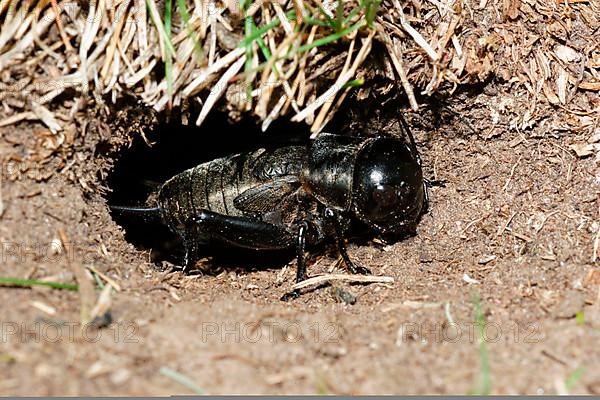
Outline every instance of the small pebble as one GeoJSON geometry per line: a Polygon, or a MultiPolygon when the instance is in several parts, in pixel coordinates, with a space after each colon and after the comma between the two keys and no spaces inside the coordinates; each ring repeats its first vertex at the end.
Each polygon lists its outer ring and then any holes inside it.
{"type": "Polygon", "coordinates": [[[492,261],[496,259],[496,256],[494,255],[487,255],[478,260],[478,264],[483,265],[487,264],[492,261]]]}
{"type": "Polygon", "coordinates": [[[346,304],[354,305],[356,303],[357,299],[356,295],[346,290],[339,287],[335,287],[334,290],[335,297],[340,301],[346,304]]]}
{"type": "Polygon", "coordinates": [[[131,376],[131,372],[127,369],[121,368],[114,372],[110,377],[110,381],[115,385],[120,385],[124,383],[128,380],[129,380],[131,376]]]}
{"type": "Polygon", "coordinates": [[[470,277],[467,273],[464,273],[462,278],[466,283],[473,284],[477,284],[481,283],[479,281],[475,279],[470,277]]]}

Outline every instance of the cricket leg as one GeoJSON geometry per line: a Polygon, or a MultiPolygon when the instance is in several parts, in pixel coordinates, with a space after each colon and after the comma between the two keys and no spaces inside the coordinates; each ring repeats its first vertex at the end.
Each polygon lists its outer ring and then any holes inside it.
{"type": "Polygon", "coordinates": [[[199,244],[205,242],[220,242],[236,247],[258,250],[276,250],[289,248],[293,243],[293,235],[283,227],[268,223],[244,217],[230,216],[204,210],[200,210],[192,221],[186,227],[183,236],[186,251],[184,271],[188,271],[197,262],[199,244]]]}
{"type": "Polygon", "coordinates": [[[347,251],[344,236],[344,231],[341,226],[339,222],[338,217],[333,210],[326,210],[326,215],[330,220],[333,224],[335,232],[337,246],[340,254],[344,262],[350,273],[355,274],[360,274],[367,275],[372,273],[368,268],[355,264],[350,258],[347,251]]]}
{"type": "MultiPolygon", "coordinates": [[[[298,228],[296,240],[297,271],[296,272],[296,283],[306,280],[305,246],[306,248],[306,236],[308,228],[308,224],[306,222],[302,222],[298,228]]],[[[282,301],[287,301],[298,298],[300,294],[299,290],[297,288],[291,292],[284,294],[281,298],[282,301]]]]}

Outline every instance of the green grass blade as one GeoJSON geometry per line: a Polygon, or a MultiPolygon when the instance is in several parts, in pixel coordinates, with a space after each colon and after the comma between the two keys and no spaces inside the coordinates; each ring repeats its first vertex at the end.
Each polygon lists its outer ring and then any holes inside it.
{"type": "Polygon", "coordinates": [[[187,9],[187,5],[185,0],[177,0],[177,3],[179,11],[182,17],[182,19],[187,28],[191,28],[189,24],[190,18],[190,17],[189,13],[187,9]]]}
{"type": "Polygon", "coordinates": [[[204,390],[196,384],[187,376],[167,367],[160,367],[159,373],[177,382],[186,387],[196,394],[200,395],[204,394],[204,390]]]}
{"type": "Polygon", "coordinates": [[[351,87],[356,87],[364,85],[364,79],[357,79],[349,81],[341,87],[343,89],[351,87]]]}
{"type": "Polygon", "coordinates": [[[262,38],[259,38],[258,37],[257,42],[262,53],[266,60],[268,62],[271,57],[271,53],[269,49],[266,44],[262,38]]]}
{"type": "Polygon", "coordinates": [[[473,298],[475,322],[479,344],[480,370],[476,385],[472,394],[477,395],[489,395],[492,389],[491,384],[491,379],[489,357],[487,349],[487,343],[484,336],[485,323],[486,323],[481,304],[481,300],[478,293],[474,293],[473,298]]]}
{"type": "MultiPolygon", "coordinates": [[[[261,52],[265,58],[267,62],[269,61],[272,55],[268,47],[262,38],[263,37],[258,37],[257,40],[256,40],[261,50],[261,52]]],[[[252,19],[252,28],[253,32],[257,30],[258,29],[256,25],[252,19]]],[[[279,71],[278,71],[276,66],[274,65],[273,64],[273,69],[277,75],[279,75],[279,71]]]]}
{"type": "Polygon", "coordinates": [[[364,7],[361,2],[361,6],[356,8],[352,10],[344,20],[342,25],[346,25],[351,22],[352,18],[353,18],[360,13],[360,12],[364,7]]]}
{"type": "Polygon", "coordinates": [[[34,279],[25,279],[9,277],[0,277],[0,285],[17,286],[23,287],[44,286],[50,287],[56,289],[76,291],[78,290],[78,284],[72,284],[56,282],[36,280],[34,279]]]}
{"type": "Polygon", "coordinates": [[[380,3],[381,5],[381,0],[365,0],[365,16],[367,23],[368,26],[372,28],[373,27],[373,23],[379,9],[380,3]]]}
{"type": "Polygon", "coordinates": [[[270,23],[263,26],[257,30],[246,36],[240,43],[238,47],[242,47],[244,48],[256,40],[261,37],[270,30],[280,25],[280,21],[277,17],[270,23]]]}
{"type": "Polygon", "coordinates": [[[344,13],[344,1],[342,0],[338,0],[337,6],[336,9],[335,30],[337,32],[339,32],[343,30],[344,13]]]}
{"type": "Polygon", "coordinates": [[[333,29],[335,30],[336,28],[336,23],[323,8],[320,3],[317,3],[317,6],[321,15],[325,18],[327,22],[327,26],[329,26],[333,29]]]}
{"type": "Polygon", "coordinates": [[[165,39],[164,44],[166,49],[172,53],[170,54],[175,54],[175,51],[173,45],[166,32],[166,30],[164,24],[160,21],[160,17],[159,16],[155,16],[149,3],[149,0],[146,0],[146,2],[147,8],[151,15],[151,18],[153,22],[156,20],[157,22],[155,23],[156,27],[160,32],[165,39]]]}
{"type": "MultiPolygon", "coordinates": [[[[251,43],[260,38],[266,33],[272,29],[279,26],[281,22],[280,22],[279,18],[274,18],[270,23],[261,27],[254,31],[248,36],[241,40],[240,45],[239,43],[238,48],[245,48],[249,42],[251,43]]],[[[296,18],[295,11],[290,11],[286,14],[286,18],[291,21],[295,21],[296,18]]]]}
{"type": "MultiPolygon", "coordinates": [[[[167,83],[167,91],[170,104],[173,94],[173,59],[174,53],[171,53],[169,49],[166,53],[165,72],[167,83]]],[[[167,41],[171,44],[172,18],[172,0],[165,0],[165,29],[167,37],[167,41]]]]}
{"type": "MultiPolygon", "coordinates": [[[[252,45],[255,41],[248,41],[245,47],[245,52],[246,56],[245,63],[245,68],[244,68],[246,80],[246,97],[247,101],[251,101],[252,85],[250,75],[252,72],[252,55],[253,57],[252,45]]],[[[246,38],[252,35],[253,31],[253,21],[251,16],[247,16],[245,19],[245,32],[246,38]]]]}
{"type": "Polygon", "coordinates": [[[565,386],[567,390],[571,390],[586,372],[586,368],[581,367],[579,368],[578,368],[574,371],[566,378],[565,382],[565,386]]]}
{"type": "Polygon", "coordinates": [[[366,20],[360,20],[355,24],[341,31],[327,36],[317,40],[311,43],[300,46],[297,50],[298,54],[309,50],[313,48],[322,46],[333,42],[338,40],[343,37],[362,27],[366,24],[366,20]]]}
{"type": "Polygon", "coordinates": [[[186,29],[188,36],[193,42],[196,53],[200,56],[202,55],[202,48],[199,41],[195,35],[191,26],[190,21],[190,15],[187,8],[186,0],[177,0],[177,5],[186,29]]]}
{"type": "MultiPolygon", "coordinates": [[[[270,51],[263,39],[263,38],[259,36],[256,40],[259,46],[262,50],[264,55],[267,60],[270,59],[271,55],[270,51]]],[[[252,34],[259,30],[253,19],[251,19],[251,24],[252,34]]]]}
{"type": "Polygon", "coordinates": [[[331,25],[324,21],[310,17],[304,17],[303,22],[304,24],[309,25],[316,25],[324,27],[331,27],[329,26],[331,25]]]}
{"type": "Polygon", "coordinates": [[[246,12],[252,3],[252,0],[240,0],[240,6],[243,11],[246,12]]]}
{"type": "Polygon", "coordinates": [[[103,289],[105,285],[98,275],[92,271],[90,271],[92,274],[96,283],[96,285],[100,288],[98,289],[103,289]]]}

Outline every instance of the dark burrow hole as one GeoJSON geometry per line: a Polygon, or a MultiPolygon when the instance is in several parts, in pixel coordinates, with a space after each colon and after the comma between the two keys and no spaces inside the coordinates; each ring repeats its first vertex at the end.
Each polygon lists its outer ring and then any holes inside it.
{"type": "MultiPolygon", "coordinates": [[[[218,157],[265,147],[292,144],[308,144],[310,135],[309,128],[305,123],[296,124],[286,121],[274,122],[266,132],[261,132],[259,123],[249,118],[233,123],[229,121],[225,112],[213,112],[199,129],[192,122],[186,126],[176,122],[162,122],[153,130],[145,133],[145,139],[153,145],[149,146],[141,135],[135,135],[131,146],[121,152],[107,180],[107,185],[111,190],[107,197],[108,205],[135,206],[154,206],[152,198],[164,182],[179,172],[218,157]]],[[[367,136],[378,135],[397,135],[399,128],[398,114],[402,105],[395,100],[367,104],[351,100],[326,127],[323,131],[340,134],[367,136]]],[[[181,265],[184,249],[178,237],[169,231],[167,227],[158,223],[150,223],[137,218],[129,218],[113,213],[114,220],[125,229],[125,239],[141,250],[150,250],[151,261],[161,268],[165,268],[168,264],[181,265]]],[[[293,259],[293,251],[258,252],[238,249],[212,247],[203,249],[201,256],[211,257],[212,261],[208,272],[221,269],[214,267],[241,266],[252,269],[277,268],[293,259]]],[[[371,238],[359,234],[365,228],[359,225],[354,227],[353,243],[364,243],[371,238]]]]}

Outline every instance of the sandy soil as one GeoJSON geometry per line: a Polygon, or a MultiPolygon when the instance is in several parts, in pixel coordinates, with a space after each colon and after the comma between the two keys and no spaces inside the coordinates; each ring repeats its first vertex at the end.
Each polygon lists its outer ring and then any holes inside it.
{"type": "MultiPolygon", "coordinates": [[[[374,393],[462,393],[487,392],[496,393],[600,393],[600,328],[599,271],[592,260],[599,227],[598,174],[593,158],[577,158],[568,146],[588,139],[591,130],[573,130],[569,122],[580,117],[564,110],[539,107],[530,128],[514,122],[523,116],[525,102],[512,99],[507,87],[488,88],[480,93],[462,93],[437,120],[429,110],[410,117],[421,150],[427,176],[447,183],[431,190],[431,211],[421,220],[417,236],[385,248],[376,243],[350,244],[350,254],[376,274],[394,277],[395,284],[337,285],[359,297],[353,306],[339,301],[333,287],[318,288],[287,304],[278,299],[293,283],[294,263],[282,269],[245,268],[244,262],[211,275],[191,276],[156,269],[148,254],[125,241],[123,231],[110,217],[105,200],[92,183],[98,181],[94,167],[104,162],[96,151],[100,138],[80,139],[65,165],[48,164],[25,167],[38,126],[0,128],[4,172],[1,190],[4,210],[1,219],[2,258],[0,275],[73,281],[71,270],[91,265],[119,283],[121,291],[112,295],[112,324],[100,330],[79,329],[79,293],[43,288],[0,287],[1,334],[0,339],[0,393],[20,395],[157,395],[193,393],[192,389],[167,375],[165,368],[184,374],[205,393],[305,393],[357,394],[374,393]],[[54,254],[61,229],[71,242],[71,253],[54,254]],[[485,322],[482,337],[475,325],[478,304],[485,322]]],[[[332,252],[314,256],[311,275],[326,273],[336,261],[332,252]]],[[[598,107],[598,99],[589,95],[584,106],[598,107]]]]}

